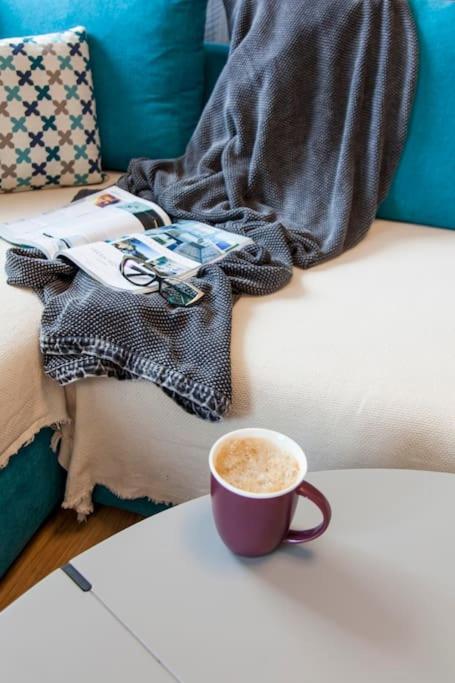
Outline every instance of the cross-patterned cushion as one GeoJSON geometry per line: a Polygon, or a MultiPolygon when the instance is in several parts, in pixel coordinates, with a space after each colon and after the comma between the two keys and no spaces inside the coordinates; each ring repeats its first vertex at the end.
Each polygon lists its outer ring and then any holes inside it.
{"type": "Polygon", "coordinates": [[[78,27],[61,33],[0,40],[0,191],[27,190],[49,186],[85,185],[100,182],[102,178],[99,138],[86,32],[84,28],[78,27]]]}

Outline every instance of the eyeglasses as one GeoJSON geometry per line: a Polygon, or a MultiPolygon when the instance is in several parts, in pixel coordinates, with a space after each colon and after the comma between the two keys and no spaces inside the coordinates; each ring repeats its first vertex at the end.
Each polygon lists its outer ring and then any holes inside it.
{"type": "Polygon", "coordinates": [[[130,256],[124,256],[120,265],[120,272],[125,279],[132,284],[139,287],[148,287],[154,283],[158,283],[158,292],[167,303],[174,306],[189,306],[195,303],[203,297],[204,293],[200,290],[187,282],[174,278],[164,277],[160,275],[151,262],[130,256]]]}

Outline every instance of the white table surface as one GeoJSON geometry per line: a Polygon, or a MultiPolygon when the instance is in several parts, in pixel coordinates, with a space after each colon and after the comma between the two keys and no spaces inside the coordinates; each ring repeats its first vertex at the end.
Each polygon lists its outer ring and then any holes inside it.
{"type": "MultiPolygon", "coordinates": [[[[304,546],[284,547],[266,558],[244,560],[229,553],[218,537],[211,518],[209,498],[202,498],[158,515],[128,529],[75,559],[72,564],[93,583],[93,592],[183,683],[284,683],[300,680],[322,683],[337,681],[382,683],[454,683],[455,679],[455,475],[389,470],[357,470],[313,474],[307,478],[325,492],[333,507],[333,520],[328,532],[315,542],[304,546]]],[[[294,526],[313,524],[318,517],[306,503],[298,507],[294,526]]]]}
{"type": "Polygon", "coordinates": [[[151,655],[99,601],[92,592],[83,592],[61,571],[57,571],[38,584],[0,614],[0,682],[7,683],[124,683],[131,681],[147,681],[151,683],[175,683],[175,678],[167,673],[151,655]]]}

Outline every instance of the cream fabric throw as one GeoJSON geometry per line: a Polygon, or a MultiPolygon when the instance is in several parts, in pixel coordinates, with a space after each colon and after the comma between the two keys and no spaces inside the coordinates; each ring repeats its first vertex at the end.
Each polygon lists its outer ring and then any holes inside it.
{"type": "MultiPolygon", "coordinates": [[[[19,451],[21,447],[31,441],[42,428],[48,426],[59,427],[68,420],[64,390],[43,373],[41,355],[39,347],[39,330],[42,311],[41,303],[31,291],[12,288],[7,285],[4,270],[5,255],[8,245],[0,240],[0,309],[1,313],[0,356],[0,469],[8,465],[10,457],[19,451]]],[[[7,219],[9,197],[1,199],[0,220],[7,219]]],[[[14,200],[14,205],[19,207],[22,203],[14,200]]],[[[35,206],[31,201],[30,208],[32,213],[35,206]]]]}

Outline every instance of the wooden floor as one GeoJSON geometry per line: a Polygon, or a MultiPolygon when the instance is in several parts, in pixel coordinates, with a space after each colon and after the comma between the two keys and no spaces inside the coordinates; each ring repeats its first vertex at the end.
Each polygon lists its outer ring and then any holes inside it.
{"type": "Polygon", "coordinates": [[[51,517],[32,539],[4,577],[0,582],[0,611],[41,579],[59,567],[68,562],[77,555],[125,528],[141,520],[142,517],[134,513],[104,506],[98,508],[85,522],[79,523],[76,519],[76,514],[72,511],[60,510],[51,517]]]}

